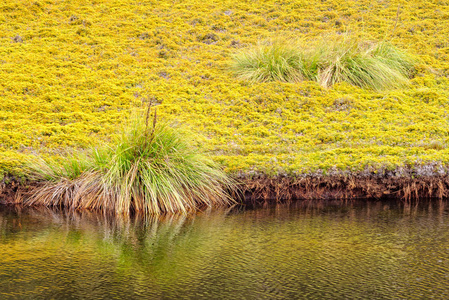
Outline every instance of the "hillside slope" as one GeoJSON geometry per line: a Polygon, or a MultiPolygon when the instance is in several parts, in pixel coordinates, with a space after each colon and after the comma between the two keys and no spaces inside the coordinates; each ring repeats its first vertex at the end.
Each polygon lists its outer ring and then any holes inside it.
{"type": "Polygon", "coordinates": [[[304,174],[338,169],[351,171],[372,170],[435,162],[439,166],[449,164],[449,18],[448,1],[223,1],[218,4],[204,1],[52,0],[41,1],[7,0],[0,4],[0,172],[20,175],[23,163],[31,154],[53,155],[66,148],[83,148],[111,139],[132,111],[140,109],[150,96],[157,98],[159,119],[183,125],[198,135],[198,142],[231,173],[304,174]],[[313,82],[291,83],[250,83],[237,80],[228,69],[230,56],[240,49],[264,39],[285,35],[310,40],[328,33],[346,33],[377,41],[387,38],[395,45],[420,58],[418,72],[409,88],[377,93],[341,83],[327,90],[313,82]]]}

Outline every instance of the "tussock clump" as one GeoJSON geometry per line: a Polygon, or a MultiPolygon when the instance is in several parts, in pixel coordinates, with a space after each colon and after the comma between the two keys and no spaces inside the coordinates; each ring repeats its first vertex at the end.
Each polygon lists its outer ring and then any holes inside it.
{"type": "Polygon", "coordinates": [[[314,78],[324,87],[330,87],[335,84],[341,82],[346,82],[359,87],[380,90],[392,89],[405,86],[409,83],[409,79],[413,69],[413,59],[404,52],[401,51],[388,42],[372,43],[366,43],[345,36],[321,44],[315,49],[309,50],[306,60],[312,62],[306,64],[311,66],[308,70],[311,75],[309,78],[314,78]]]}
{"type": "Polygon", "coordinates": [[[245,80],[264,82],[271,81],[296,82],[304,80],[302,64],[303,60],[300,53],[295,45],[285,40],[276,40],[274,41],[259,44],[253,48],[244,50],[233,56],[231,68],[238,77],[245,80]]]}
{"type": "Polygon", "coordinates": [[[432,140],[427,144],[421,145],[425,148],[428,149],[439,150],[443,150],[447,148],[447,145],[441,141],[436,140],[432,140]]]}
{"type": "Polygon", "coordinates": [[[239,78],[254,81],[275,81],[296,82],[304,80],[316,81],[322,86],[327,88],[337,83],[346,82],[359,87],[377,90],[391,89],[407,85],[413,70],[414,61],[412,57],[385,41],[378,43],[367,43],[351,37],[344,35],[336,37],[327,37],[321,42],[314,46],[307,47],[305,42],[301,44],[282,40],[271,43],[261,44],[251,49],[246,49],[233,57],[232,69],[239,78]]]}
{"type": "Polygon", "coordinates": [[[181,135],[176,129],[164,124],[156,124],[156,114],[152,127],[148,125],[148,114],[146,121],[136,118],[113,146],[94,150],[86,154],[67,157],[63,162],[53,160],[42,160],[31,165],[30,174],[31,179],[42,181],[42,185],[36,189],[32,197],[26,202],[30,205],[58,206],[78,209],[111,210],[121,214],[128,214],[132,212],[142,212],[146,214],[154,214],[184,212],[195,210],[203,206],[211,206],[229,204],[232,200],[225,190],[232,186],[232,182],[220,169],[218,165],[190,145],[186,137],[181,135]]]}

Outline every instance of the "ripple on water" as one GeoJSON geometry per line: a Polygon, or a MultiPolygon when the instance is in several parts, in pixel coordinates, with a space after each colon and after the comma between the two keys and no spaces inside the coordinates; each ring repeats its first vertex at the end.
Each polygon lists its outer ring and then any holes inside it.
{"type": "Polygon", "coordinates": [[[88,212],[69,213],[47,210],[20,210],[0,208],[0,298],[61,299],[159,298],[282,299],[427,298],[448,298],[449,270],[449,221],[445,202],[414,207],[401,206],[378,202],[341,206],[316,204],[283,206],[243,211],[225,211],[207,212],[192,216],[163,217],[156,219],[114,219],[88,212]]]}

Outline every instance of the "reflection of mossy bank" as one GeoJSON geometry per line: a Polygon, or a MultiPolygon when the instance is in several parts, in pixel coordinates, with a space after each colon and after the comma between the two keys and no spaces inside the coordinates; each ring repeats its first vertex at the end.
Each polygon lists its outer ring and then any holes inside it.
{"type": "Polygon", "coordinates": [[[447,292],[447,279],[440,275],[448,269],[443,259],[447,256],[447,202],[443,202],[418,206],[396,203],[377,202],[360,204],[356,202],[345,205],[331,205],[323,201],[271,206],[266,209],[231,211],[217,211],[188,216],[175,216],[143,219],[121,218],[109,218],[103,214],[46,210],[21,210],[4,213],[5,209],[0,206],[0,271],[2,275],[0,293],[2,300],[15,293],[16,298],[82,298],[132,298],[247,299],[370,298],[375,293],[377,299],[409,298],[422,292],[425,284],[428,298],[447,292]],[[335,288],[329,288],[330,283],[335,283],[335,288]]]}

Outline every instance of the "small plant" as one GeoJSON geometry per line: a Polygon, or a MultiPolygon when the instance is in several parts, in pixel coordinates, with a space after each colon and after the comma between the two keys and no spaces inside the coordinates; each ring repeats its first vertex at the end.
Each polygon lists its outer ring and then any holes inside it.
{"type": "Polygon", "coordinates": [[[428,143],[422,146],[426,149],[441,150],[447,149],[446,148],[446,144],[441,141],[437,140],[433,140],[428,143]]]}
{"type": "Polygon", "coordinates": [[[327,88],[339,82],[347,82],[358,87],[382,90],[395,88],[407,85],[412,74],[414,62],[413,58],[404,52],[396,48],[388,42],[372,43],[364,42],[344,35],[335,37],[326,37],[322,42],[310,47],[292,46],[296,43],[279,40],[273,43],[261,44],[252,49],[248,49],[234,56],[232,68],[239,78],[254,81],[273,81],[296,82],[304,80],[316,81],[322,86],[327,88]]]}
{"type": "Polygon", "coordinates": [[[218,165],[190,145],[187,139],[174,128],[164,124],[157,124],[157,115],[155,110],[151,127],[149,124],[151,101],[144,120],[135,117],[130,125],[112,147],[105,147],[93,150],[88,153],[68,156],[63,162],[52,160],[42,160],[30,166],[30,177],[43,183],[26,202],[30,205],[41,204],[48,206],[58,206],[79,209],[92,209],[127,214],[134,212],[142,212],[149,214],[184,212],[195,210],[203,206],[209,206],[229,204],[232,200],[225,190],[232,188],[233,183],[220,169],[218,165]]]}

